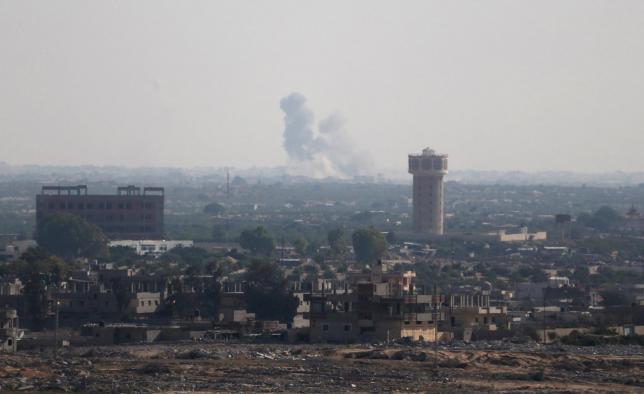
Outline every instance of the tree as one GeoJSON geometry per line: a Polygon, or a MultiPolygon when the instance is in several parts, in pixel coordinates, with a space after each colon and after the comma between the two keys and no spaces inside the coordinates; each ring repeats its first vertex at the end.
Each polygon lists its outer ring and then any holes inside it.
{"type": "Polygon", "coordinates": [[[275,241],[271,234],[262,226],[259,226],[253,230],[243,230],[240,236],[240,245],[255,255],[259,255],[270,256],[275,249],[275,241]]]}
{"type": "Polygon", "coordinates": [[[328,243],[330,248],[333,255],[338,257],[343,256],[346,252],[346,243],[344,230],[342,228],[338,228],[328,232],[327,237],[328,243]]]}
{"type": "Polygon", "coordinates": [[[215,224],[212,228],[211,235],[212,240],[215,242],[226,242],[227,240],[227,235],[226,230],[224,226],[219,224],[215,224]]]}
{"type": "Polygon", "coordinates": [[[540,283],[547,282],[548,280],[548,276],[545,272],[540,269],[535,269],[531,275],[531,281],[534,283],[540,283]]]}
{"type": "Polygon", "coordinates": [[[301,237],[297,237],[293,242],[293,247],[294,245],[295,250],[300,256],[304,256],[306,252],[306,249],[308,244],[307,240],[301,237]]]}
{"type": "Polygon", "coordinates": [[[224,213],[226,209],[223,205],[215,202],[208,204],[204,207],[203,211],[205,214],[214,215],[218,215],[224,213]]]}
{"type": "Polygon", "coordinates": [[[572,279],[577,282],[581,284],[589,284],[590,274],[588,267],[584,266],[580,266],[580,267],[575,268],[574,272],[572,275],[572,279]]]}
{"type": "Polygon", "coordinates": [[[197,276],[207,273],[209,264],[212,264],[215,259],[213,255],[203,248],[195,247],[178,247],[170,250],[159,257],[159,262],[166,264],[168,268],[165,273],[169,274],[175,271],[175,274],[183,273],[189,276],[197,276]]]}
{"type": "Polygon", "coordinates": [[[367,229],[360,229],[353,232],[352,237],[352,241],[356,258],[359,262],[374,262],[381,258],[385,253],[387,249],[387,242],[382,233],[374,228],[367,229]]]}
{"type": "Polygon", "coordinates": [[[94,225],[88,222],[80,216],[67,213],[55,213],[45,218],[40,224],[36,232],[36,239],[39,245],[48,251],[61,257],[71,259],[79,257],[93,258],[106,257],[110,254],[107,248],[107,239],[101,229],[94,225]]]}
{"type": "Polygon", "coordinates": [[[394,244],[397,242],[397,238],[395,233],[393,231],[389,231],[388,233],[387,231],[386,239],[389,244],[394,244]]]}
{"type": "Polygon", "coordinates": [[[629,305],[630,301],[629,297],[622,291],[616,288],[612,288],[601,292],[600,294],[603,300],[602,304],[608,307],[629,305]]]}
{"type": "Polygon", "coordinates": [[[143,256],[139,256],[134,248],[125,246],[115,246],[110,248],[110,262],[122,264],[123,263],[130,264],[135,262],[144,260],[143,256]]]}
{"type": "Polygon", "coordinates": [[[297,310],[300,301],[288,291],[287,283],[279,267],[275,264],[268,261],[254,259],[248,268],[244,278],[246,283],[245,299],[249,310],[255,313],[259,319],[278,320],[284,322],[291,322],[297,310]]]}
{"type": "Polygon", "coordinates": [[[67,263],[55,256],[49,255],[46,251],[41,248],[30,248],[22,255],[18,261],[11,263],[10,270],[18,276],[24,285],[24,292],[29,314],[25,318],[31,318],[32,327],[37,330],[42,329],[48,312],[48,289],[52,286],[57,287],[66,277],[71,268],[67,263]]]}
{"type": "Polygon", "coordinates": [[[615,225],[620,219],[619,214],[612,208],[608,206],[602,206],[596,211],[591,215],[587,213],[583,213],[578,216],[577,220],[580,224],[600,230],[604,231],[609,229],[615,225]]]}

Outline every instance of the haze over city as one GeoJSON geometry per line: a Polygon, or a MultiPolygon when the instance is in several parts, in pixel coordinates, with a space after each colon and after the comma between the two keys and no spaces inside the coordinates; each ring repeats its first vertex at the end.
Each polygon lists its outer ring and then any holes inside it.
{"type": "Polygon", "coordinates": [[[644,393],[644,0],[402,0],[203,0],[71,1],[0,0],[0,393],[237,393],[644,393]]]}
{"type": "Polygon", "coordinates": [[[557,170],[591,172],[644,170],[644,157],[639,153],[644,142],[644,76],[644,1],[584,1],[556,2],[325,1],[312,3],[297,1],[261,2],[218,1],[58,2],[0,1],[0,136],[0,160],[12,164],[160,166],[286,166],[303,175],[373,174],[384,169],[406,172],[406,155],[427,146],[450,155],[451,169],[515,170],[530,171],[557,170]],[[288,129],[289,97],[299,99],[299,130],[288,129]]]}

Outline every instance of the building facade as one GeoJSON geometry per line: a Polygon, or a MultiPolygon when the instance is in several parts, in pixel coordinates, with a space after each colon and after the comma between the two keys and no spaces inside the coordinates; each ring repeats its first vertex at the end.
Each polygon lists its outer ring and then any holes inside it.
{"type": "Polygon", "coordinates": [[[81,217],[101,228],[110,239],[137,239],[154,240],[163,239],[164,231],[164,189],[156,187],[146,187],[142,188],[133,186],[118,187],[116,195],[92,195],[87,193],[87,185],[77,186],[43,186],[41,192],[36,198],[36,214],[37,228],[50,215],[56,213],[70,213],[81,217]]]}
{"type": "Polygon", "coordinates": [[[12,353],[16,352],[18,347],[17,343],[20,338],[21,332],[19,328],[18,315],[16,309],[2,308],[0,310],[0,352],[8,352],[12,353]]]}
{"type": "Polygon", "coordinates": [[[188,248],[194,246],[194,242],[190,240],[118,240],[114,241],[110,241],[108,244],[109,247],[127,247],[135,250],[137,254],[143,256],[145,255],[158,256],[167,252],[175,248],[188,248]]]}
{"type": "Polygon", "coordinates": [[[443,203],[443,178],[447,174],[448,166],[448,160],[447,155],[439,154],[428,148],[425,148],[420,155],[409,155],[409,173],[413,175],[413,227],[415,232],[421,234],[441,235],[444,231],[443,224],[444,220],[443,203]]]}
{"type": "Polygon", "coordinates": [[[305,294],[305,300],[310,302],[309,313],[304,315],[310,319],[310,342],[364,342],[397,340],[405,337],[416,341],[420,340],[433,341],[436,336],[436,320],[441,318],[437,308],[441,301],[439,296],[415,294],[413,280],[415,273],[411,271],[396,273],[382,272],[382,266],[377,266],[373,273],[356,275],[350,279],[348,287],[305,294]]]}

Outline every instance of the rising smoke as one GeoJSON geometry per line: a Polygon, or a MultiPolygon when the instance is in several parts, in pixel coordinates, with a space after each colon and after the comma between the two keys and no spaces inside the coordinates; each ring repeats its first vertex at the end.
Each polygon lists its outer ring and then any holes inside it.
{"type": "Polygon", "coordinates": [[[303,175],[318,178],[332,177],[347,178],[358,175],[366,175],[370,173],[373,167],[373,162],[368,152],[358,149],[346,132],[343,119],[339,115],[334,114],[320,121],[316,133],[314,114],[306,105],[306,99],[301,93],[293,93],[281,100],[280,105],[285,114],[284,120],[285,124],[283,145],[289,157],[289,171],[294,175],[303,175]]]}

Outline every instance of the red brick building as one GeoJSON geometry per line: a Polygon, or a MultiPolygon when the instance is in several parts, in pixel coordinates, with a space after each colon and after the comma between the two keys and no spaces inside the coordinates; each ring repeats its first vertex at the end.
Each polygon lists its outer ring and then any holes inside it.
{"type": "Polygon", "coordinates": [[[87,185],[76,186],[43,186],[40,194],[36,195],[36,216],[37,226],[50,214],[61,212],[75,214],[100,227],[110,239],[163,239],[164,233],[164,189],[157,187],[146,187],[142,188],[133,186],[118,187],[116,195],[95,195],[87,194],[87,185]]]}

